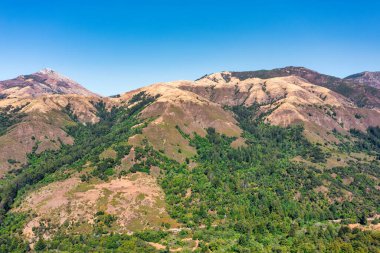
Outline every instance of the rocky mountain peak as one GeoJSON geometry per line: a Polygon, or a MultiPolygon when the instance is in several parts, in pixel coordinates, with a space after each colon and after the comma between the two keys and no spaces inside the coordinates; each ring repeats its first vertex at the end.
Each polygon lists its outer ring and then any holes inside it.
{"type": "Polygon", "coordinates": [[[44,95],[53,94],[74,94],[86,96],[98,96],[97,94],[93,93],[85,88],[75,81],[49,68],[45,68],[37,72],[27,75],[22,75],[17,77],[13,79],[2,81],[0,83],[0,91],[1,97],[5,98],[10,97],[18,98],[23,97],[39,97],[44,95]]]}
{"type": "Polygon", "coordinates": [[[43,68],[45,69],[42,69],[36,73],[45,74],[52,74],[56,73],[53,69],[47,68],[43,68]]]}

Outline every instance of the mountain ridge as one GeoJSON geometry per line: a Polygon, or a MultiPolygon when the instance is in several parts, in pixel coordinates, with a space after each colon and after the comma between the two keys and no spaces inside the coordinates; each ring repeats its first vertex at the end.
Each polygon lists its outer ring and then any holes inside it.
{"type": "Polygon", "coordinates": [[[364,71],[362,72],[345,77],[345,78],[343,79],[356,81],[363,84],[363,83],[369,85],[378,89],[380,89],[380,71],[373,71],[375,72],[368,71],[364,71]]]}
{"type": "MultiPolygon", "coordinates": [[[[338,77],[322,74],[316,71],[303,67],[288,66],[283,68],[277,68],[270,70],[244,71],[227,71],[223,73],[231,73],[231,77],[235,77],[243,81],[249,78],[260,78],[264,79],[276,77],[283,77],[293,75],[303,78],[309,82],[314,84],[328,88],[349,98],[360,107],[367,107],[371,108],[376,107],[380,107],[380,89],[376,88],[367,81],[362,80],[361,82],[353,79],[338,78],[338,77]]],[[[208,76],[207,75],[198,79],[199,80],[208,76]]],[[[224,72],[215,72],[219,74],[224,72]]]]}
{"type": "MultiPolygon", "coordinates": [[[[304,76],[310,73],[322,80],[329,77],[304,68],[288,67],[274,71],[254,72],[217,72],[192,81],[177,81],[154,84],[115,96],[110,97],[88,96],[80,94],[51,94],[55,90],[41,91],[41,86],[37,85],[37,92],[24,96],[10,96],[0,100],[0,108],[6,116],[14,109],[25,115],[19,123],[9,127],[0,139],[1,163],[0,170],[5,171],[26,162],[26,154],[32,151],[33,147],[40,142],[38,152],[53,148],[60,148],[53,133],[59,134],[63,143],[73,143],[71,137],[63,138],[65,125],[77,124],[68,117],[73,114],[81,124],[93,124],[99,121],[95,104],[101,102],[106,104],[108,109],[114,106],[123,106],[135,95],[144,91],[154,96],[159,96],[156,102],[141,112],[141,117],[157,119],[142,130],[142,134],[129,139],[134,145],[139,145],[144,138],[148,139],[157,150],[165,150],[166,154],[178,161],[183,161],[195,153],[195,149],[177,132],[177,125],[187,134],[196,133],[204,137],[206,127],[213,127],[220,133],[239,138],[232,144],[237,147],[245,143],[240,136],[241,130],[234,119],[233,113],[224,107],[244,106],[248,107],[259,105],[260,113],[266,114],[265,122],[285,127],[289,125],[301,123],[305,126],[305,133],[312,141],[332,143],[338,140],[328,132],[335,130],[346,133],[353,128],[364,131],[370,126],[380,125],[380,109],[357,108],[350,98],[321,86],[317,85],[298,75],[289,75],[299,71],[304,76]],[[50,129],[50,135],[44,135],[39,129],[50,129]],[[9,159],[21,162],[14,164],[7,163],[9,159]],[[29,141],[27,135],[32,135],[36,138],[29,141]],[[179,145],[183,152],[177,152],[179,145]],[[9,149],[5,143],[11,144],[9,149]],[[272,77],[280,74],[284,76],[272,77]],[[24,150],[16,153],[15,150],[24,150]]],[[[32,77],[43,83],[48,75],[54,88],[58,81],[78,84],[48,68],[35,73],[32,77]]],[[[26,74],[12,80],[11,85],[17,86],[16,80],[21,80],[20,86],[34,87],[34,82],[25,82],[29,78],[26,74]]]]}

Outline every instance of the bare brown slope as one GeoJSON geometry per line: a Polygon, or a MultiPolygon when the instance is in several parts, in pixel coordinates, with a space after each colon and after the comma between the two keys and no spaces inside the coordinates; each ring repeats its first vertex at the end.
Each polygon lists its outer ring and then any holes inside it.
{"type": "Polygon", "coordinates": [[[311,83],[304,79],[297,76],[280,77],[267,79],[253,78],[246,78],[243,80],[234,76],[232,72],[224,72],[212,74],[200,79],[193,83],[188,82],[178,83],[176,87],[186,90],[191,91],[213,102],[223,105],[231,106],[242,105],[248,106],[257,103],[261,105],[262,111],[267,111],[272,110],[266,120],[272,124],[284,126],[297,123],[304,123],[307,134],[312,135],[312,138],[322,139],[329,139],[327,132],[337,129],[339,131],[347,131],[352,128],[358,129],[364,131],[370,126],[376,126],[380,125],[380,113],[379,109],[358,108],[357,106],[344,96],[328,89],[311,83]]]}
{"type": "Polygon", "coordinates": [[[57,149],[61,146],[61,142],[65,144],[72,144],[74,140],[64,131],[64,127],[71,124],[75,124],[63,110],[69,104],[72,111],[81,123],[94,123],[98,121],[96,114],[96,110],[92,102],[100,101],[98,97],[85,97],[77,95],[48,95],[35,98],[30,97],[22,98],[12,98],[0,100],[0,109],[23,107],[19,112],[25,115],[20,122],[10,127],[4,134],[0,136],[0,176],[10,169],[15,168],[20,168],[26,161],[26,155],[34,149],[37,153],[51,149],[57,149]]]}
{"type": "MultiPolygon", "coordinates": [[[[283,126],[302,123],[305,127],[305,134],[310,140],[320,142],[337,141],[331,132],[335,129],[341,132],[347,132],[353,128],[364,131],[370,126],[380,126],[380,109],[359,108],[352,101],[340,94],[323,87],[311,83],[304,79],[297,76],[289,76],[265,79],[255,78],[247,78],[243,80],[234,76],[230,71],[209,75],[194,82],[190,81],[181,81],[155,84],[120,96],[119,101],[129,100],[133,95],[141,91],[145,91],[153,95],[161,94],[158,100],[143,111],[142,117],[155,119],[144,130],[142,135],[136,136],[131,139],[132,143],[136,144],[146,138],[159,150],[165,151],[169,156],[181,161],[185,158],[195,154],[195,150],[191,147],[186,139],[182,137],[176,128],[176,124],[188,134],[194,132],[203,135],[206,127],[215,127],[217,131],[232,136],[238,137],[241,132],[232,114],[222,108],[226,106],[231,106],[259,104],[261,112],[267,112],[266,121],[272,124],[283,126]]],[[[242,139],[238,139],[238,144],[243,143],[242,139]]]]}
{"type": "Polygon", "coordinates": [[[269,70],[248,71],[240,72],[230,72],[232,77],[236,78],[242,81],[252,78],[260,78],[265,79],[277,77],[298,76],[308,81],[309,82],[319,86],[325,87],[342,95],[350,99],[358,106],[371,108],[376,107],[380,108],[380,90],[375,88],[369,83],[360,81],[350,78],[343,79],[328,75],[322,74],[312,70],[302,67],[298,67],[288,66],[290,67],[280,68],[269,70]]]}
{"type": "MultiPolygon", "coordinates": [[[[230,136],[240,137],[241,130],[237,125],[237,123],[231,113],[223,110],[222,106],[192,92],[180,89],[176,87],[179,82],[172,83],[162,83],[156,84],[124,94],[118,99],[121,101],[129,100],[135,94],[139,92],[144,91],[154,96],[159,95],[161,96],[151,105],[144,110],[140,115],[144,118],[151,118],[154,120],[144,129],[142,134],[131,138],[130,142],[134,144],[140,143],[142,139],[147,138],[157,150],[162,150],[171,157],[179,161],[183,161],[187,157],[189,157],[195,154],[194,148],[189,145],[189,141],[181,135],[175,126],[179,126],[186,134],[192,135],[194,132],[204,137],[206,128],[211,127],[215,128],[218,132],[230,136]]],[[[184,81],[186,83],[192,83],[184,81]]]]}
{"type": "Polygon", "coordinates": [[[154,229],[161,228],[163,223],[170,224],[173,228],[179,225],[175,220],[171,219],[166,210],[164,198],[164,193],[153,176],[138,172],[135,174],[129,174],[128,176],[106,182],[81,182],[79,178],[75,176],[65,180],[49,184],[27,195],[19,207],[12,210],[15,212],[26,212],[33,214],[32,217],[25,226],[23,232],[24,236],[31,242],[35,242],[40,234],[47,238],[59,230],[66,230],[64,232],[85,234],[93,232],[93,225],[96,224],[97,217],[96,213],[102,211],[108,214],[115,215],[117,219],[112,227],[108,228],[111,232],[124,233],[139,231],[146,229],[154,229]],[[70,224],[70,226],[64,226],[63,223],[70,224]]]}

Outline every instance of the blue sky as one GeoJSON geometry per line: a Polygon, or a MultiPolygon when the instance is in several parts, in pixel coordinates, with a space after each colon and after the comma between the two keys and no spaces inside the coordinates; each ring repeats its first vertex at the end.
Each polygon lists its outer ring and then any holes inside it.
{"type": "Polygon", "coordinates": [[[156,82],[183,79],[195,79],[208,73],[226,70],[242,71],[247,70],[268,69],[290,65],[303,66],[325,73],[342,77],[347,75],[365,70],[380,70],[380,1],[336,1],[332,0],[284,1],[265,0],[260,1],[166,0],[159,1],[145,0],[126,1],[68,0],[62,1],[0,0],[0,80],[9,79],[21,74],[28,74],[46,67],[52,68],[72,78],[91,90],[104,95],[112,95],[156,82]]]}

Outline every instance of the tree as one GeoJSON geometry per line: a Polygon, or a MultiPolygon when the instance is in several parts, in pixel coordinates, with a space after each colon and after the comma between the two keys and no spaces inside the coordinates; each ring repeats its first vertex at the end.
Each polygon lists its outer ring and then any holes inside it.
{"type": "Polygon", "coordinates": [[[45,249],[46,247],[46,245],[45,241],[41,238],[40,238],[35,245],[34,248],[36,251],[41,251],[45,249]]]}
{"type": "Polygon", "coordinates": [[[367,218],[365,213],[361,213],[363,214],[359,217],[359,223],[362,225],[367,225],[367,218]]]}

